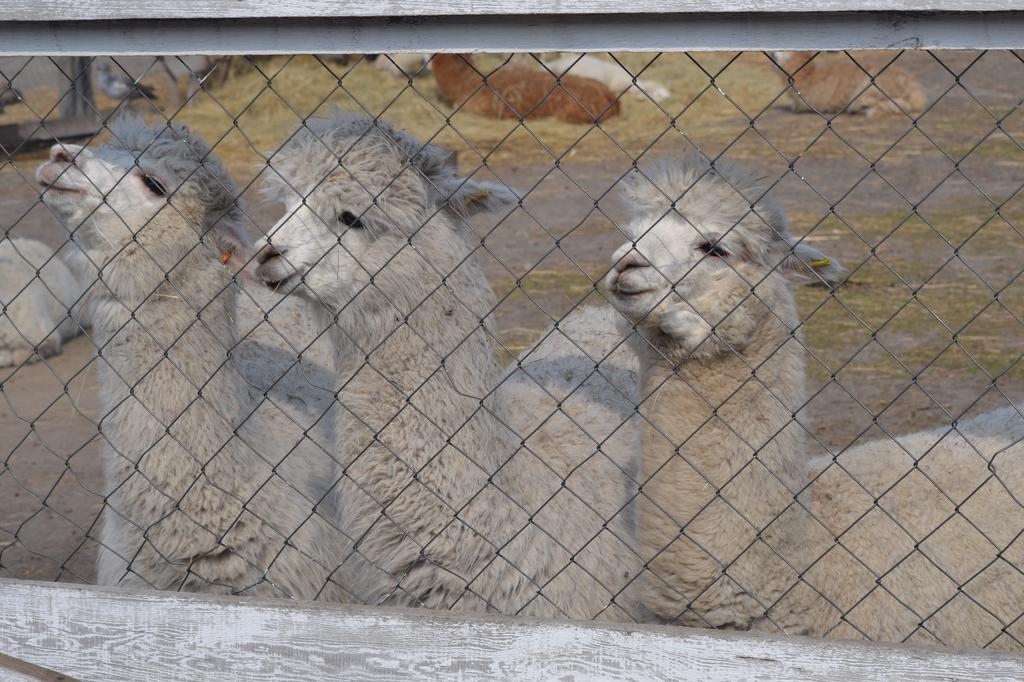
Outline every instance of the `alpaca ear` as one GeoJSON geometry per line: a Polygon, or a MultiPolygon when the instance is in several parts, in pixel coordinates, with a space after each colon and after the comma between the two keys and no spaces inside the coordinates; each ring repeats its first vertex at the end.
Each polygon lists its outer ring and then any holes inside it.
{"type": "Polygon", "coordinates": [[[244,226],[245,215],[237,203],[233,203],[228,209],[220,215],[212,218],[205,227],[206,234],[212,237],[212,242],[217,252],[216,256],[233,271],[240,271],[252,254],[252,242],[244,226]]]}
{"type": "Polygon", "coordinates": [[[253,253],[252,242],[240,227],[234,226],[231,230],[222,232],[219,240],[221,252],[219,256],[221,262],[234,271],[240,271],[248,261],[253,253]]]}
{"type": "MultiPolygon", "coordinates": [[[[429,143],[420,147],[412,158],[412,163],[421,174],[426,178],[430,193],[438,203],[446,204],[458,214],[468,216],[479,212],[496,210],[517,203],[519,199],[515,192],[500,184],[482,181],[477,181],[458,176],[458,153],[429,143]]],[[[410,137],[411,144],[420,145],[417,141],[410,137]]]]}
{"type": "Polygon", "coordinates": [[[442,182],[438,188],[443,194],[449,206],[456,212],[467,216],[486,211],[492,211],[518,204],[519,198],[514,191],[501,184],[482,181],[467,180],[459,177],[453,177],[442,182]]]}
{"type": "Polygon", "coordinates": [[[845,269],[838,261],[815,248],[803,242],[794,244],[782,241],[784,252],[779,270],[783,276],[792,281],[802,283],[822,283],[833,285],[842,281],[845,269]]]}
{"type": "Polygon", "coordinates": [[[388,131],[390,136],[406,153],[411,154],[410,163],[426,177],[434,180],[456,174],[458,166],[458,156],[456,151],[452,150],[430,143],[423,145],[416,139],[403,131],[393,131],[388,131]]]}

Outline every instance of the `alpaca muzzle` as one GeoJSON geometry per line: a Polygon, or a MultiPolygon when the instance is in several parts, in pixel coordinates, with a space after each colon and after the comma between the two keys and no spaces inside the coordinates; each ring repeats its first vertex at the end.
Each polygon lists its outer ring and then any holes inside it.
{"type": "Polygon", "coordinates": [[[648,260],[635,250],[632,250],[614,263],[610,289],[615,293],[622,295],[634,295],[648,292],[653,288],[650,275],[654,272],[648,260]]]}
{"type": "Polygon", "coordinates": [[[268,287],[277,290],[297,274],[296,270],[285,258],[288,249],[279,247],[272,244],[267,244],[257,251],[256,258],[257,265],[256,272],[257,278],[268,287]]]}

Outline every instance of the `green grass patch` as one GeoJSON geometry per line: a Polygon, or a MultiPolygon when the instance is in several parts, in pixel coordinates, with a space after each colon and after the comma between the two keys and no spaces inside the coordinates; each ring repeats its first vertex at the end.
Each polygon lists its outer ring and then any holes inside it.
{"type": "MultiPolygon", "coordinates": [[[[954,371],[978,372],[975,361],[991,374],[1003,371],[1020,354],[1022,327],[1018,319],[1024,311],[1024,288],[1015,279],[1021,266],[1018,259],[1006,256],[1024,243],[1002,219],[991,220],[990,211],[958,212],[947,209],[928,215],[931,227],[916,215],[904,221],[907,213],[850,216],[848,220],[867,241],[868,245],[831,225],[825,232],[828,253],[836,254],[852,271],[849,281],[831,294],[822,288],[804,287],[797,290],[808,346],[833,369],[847,364],[847,371],[879,373],[907,378],[928,366],[954,371]]],[[[812,364],[812,371],[822,380],[829,372],[812,364]]]]}
{"type": "MultiPolygon", "coordinates": [[[[484,154],[491,161],[549,162],[568,154],[587,159],[634,158],[653,144],[686,144],[686,138],[694,138],[710,153],[718,153],[731,144],[731,158],[771,157],[777,154],[755,135],[733,146],[734,140],[748,132],[750,118],[768,110],[782,114],[776,121],[764,118],[765,133],[776,144],[799,152],[824,125],[820,117],[790,114],[786,98],[775,100],[786,84],[764,54],[702,53],[691,58],[684,54],[633,53],[616,55],[632,72],[666,86],[672,95],[658,104],[647,98],[623,96],[621,113],[596,128],[547,118],[529,119],[525,127],[510,119],[494,119],[456,111],[443,99],[429,71],[412,82],[383,72],[366,63],[348,66],[307,56],[260,59],[257,68],[239,59],[227,83],[208,94],[200,93],[178,117],[218,143],[217,152],[233,166],[253,173],[261,161],[259,153],[275,150],[305,117],[325,115],[337,109],[356,111],[383,118],[420,136],[459,151],[474,166],[484,154]]],[[[481,70],[494,69],[501,63],[496,55],[480,55],[476,59],[481,70]]]]}

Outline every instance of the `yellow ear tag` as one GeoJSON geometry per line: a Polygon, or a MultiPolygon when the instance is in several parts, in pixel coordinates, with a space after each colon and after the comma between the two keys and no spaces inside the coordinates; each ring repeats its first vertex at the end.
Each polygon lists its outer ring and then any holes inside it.
{"type": "Polygon", "coordinates": [[[475,193],[467,197],[463,202],[465,206],[470,206],[486,198],[492,192],[487,188],[482,188],[475,193]]]}
{"type": "Polygon", "coordinates": [[[831,259],[827,257],[819,259],[813,260],[810,262],[810,266],[814,269],[824,268],[830,266],[832,263],[831,259]]]}

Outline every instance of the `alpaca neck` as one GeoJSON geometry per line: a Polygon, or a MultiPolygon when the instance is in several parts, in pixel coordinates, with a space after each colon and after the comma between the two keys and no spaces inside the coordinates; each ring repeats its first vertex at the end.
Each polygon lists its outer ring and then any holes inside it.
{"type": "Polygon", "coordinates": [[[169,281],[149,293],[131,310],[132,303],[117,295],[97,299],[94,328],[100,356],[107,361],[100,366],[109,370],[108,383],[129,386],[144,382],[154,369],[170,364],[178,372],[173,385],[189,395],[176,395],[171,391],[162,391],[155,386],[151,396],[153,407],[169,421],[186,406],[163,407],[165,402],[191,401],[202,392],[212,403],[236,404],[248,392],[242,378],[231,370],[226,353],[238,343],[238,334],[234,320],[237,293],[222,266],[204,252],[187,256],[171,273],[169,281]]]}
{"type": "Polygon", "coordinates": [[[657,351],[641,352],[641,395],[648,396],[643,411],[641,470],[643,489],[639,521],[641,545],[654,573],[646,605],[662,619],[690,624],[751,628],[790,583],[772,578],[781,572],[763,564],[775,549],[785,555],[800,541],[779,516],[790,504],[803,479],[804,435],[790,415],[804,402],[803,363],[800,345],[792,339],[775,352],[782,340],[765,339],[757,348],[744,349],[742,358],[729,354],[702,361],[688,359],[674,369],[657,351]],[[748,548],[771,523],[764,536],[767,547],[748,548]],[[751,380],[751,367],[757,367],[757,381],[751,380]]]}
{"type": "MultiPolygon", "coordinates": [[[[227,353],[238,342],[234,318],[235,290],[222,266],[206,253],[189,254],[172,272],[169,280],[147,294],[133,311],[114,296],[96,301],[93,325],[98,344],[100,392],[104,418],[101,426],[105,437],[117,452],[133,462],[148,452],[150,457],[162,451],[152,446],[163,439],[169,424],[172,435],[199,460],[221,446],[201,439],[208,432],[228,435],[248,401],[247,385],[231,366],[227,353]],[[124,411],[136,414],[132,419],[116,417],[124,411]]],[[[123,457],[113,456],[119,469],[127,465],[123,457]]]]}
{"type": "Polygon", "coordinates": [[[239,590],[256,584],[273,553],[258,554],[250,542],[258,522],[242,513],[269,475],[269,468],[249,446],[259,447],[239,431],[240,417],[248,416],[251,405],[246,384],[227,355],[237,341],[234,317],[235,291],[228,274],[217,260],[199,249],[180,260],[165,280],[157,265],[139,258],[116,266],[130,267],[137,278],[109,277],[115,287],[132,282],[158,282],[158,286],[134,292],[142,300],[132,311],[116,296],[101,296],[93,310],[93,326],[98,342],[98,373],[104,442],[102,454],[110,507],[104,511],[97,579],[104,584],[124,584],[169,589],[209,589],[211,584],[239,590]]]}
{"type": "MultiPolygon", "coordinates": [[[[516,453],[518,443],[482,402],[501,376],[488,333],[477,316],[494,307],[492,292],[475,266],[467,261],[469,273],[463,278],[455,277],[416,306],[409,318],[386,323],[341,319],[334,335],[341,368],[346,368],[334,454],[346,473],[341,483],[342,517],[346,535],[359,539],[359,561],[346,562],[337,578],[361,600],[371,603],[471,608],[465,599],[466,577],[476,575],[492,558],[492,544],[516,508],[490,487],[487,479],[516,453]],[[458,508],[477,497],[490,501],[484,514],[482,501],[461,513],[458,508]],[[385,337],[359,338],[369,328],[377,328],[385,337]],[[388,523],[377,523],[384,509],[388,523]],[[373,566],[372,570],[360,569],[360,562],[373,566]]],[[[510,601],[528,586],[519,573],[508,576],[506,596],[510,601]]],[[[495,594],[496,603],[510,609],[504,599],[495,594]]]]}
{"type": "MultiPolygon", "coordinates": [[[[431,296],[408,321],[393,320],[393,326],[385,328],[386,338],[364,338],[335,329],[333,338],[337,346],[339,366],[347,382],[343,404],[352,411],[360,424],[381,428],[392,421],[400,412],[406,428],[439,433],[434,423],[450,433],[458,429],[479,406],[479,402],[495,384],[500,371],[488,333],[473,313],[464,309],[450,293],[442,290],[431,296]]],[[[471,424],[459,432],[464,440],[474,429],[471,424]]]]}
{"type": "MultiPolygon", "coordinates": [[[[328,301],[329,306],[340,312],[339,322],[331,325],[342,377],[356,376],[347,393],[354,397],[366,396],[366,408],[383,418],[394,414],[414,393],[421,401],[428,393],[435,396],[428,410],[457,429],[457,419],[471,402],[477,408],[480,400],[492,388],[500,372],[493,349],[491,318],[485,318],[495,305],[494,295],[461,228],[446,223],[443,214],[424,228],[424,239],[407,261],[392,264],[406,275],[388,284],[386,291],[368,290],[353,301],[328,301]],[[379,400],[379,395],[394,395],[401,405],[379,400]],[[415,271],[418,286],[412,286],[406,278],[415,271]]],[[[378,278],[387,281],[387,272],[378,278]]]]}

